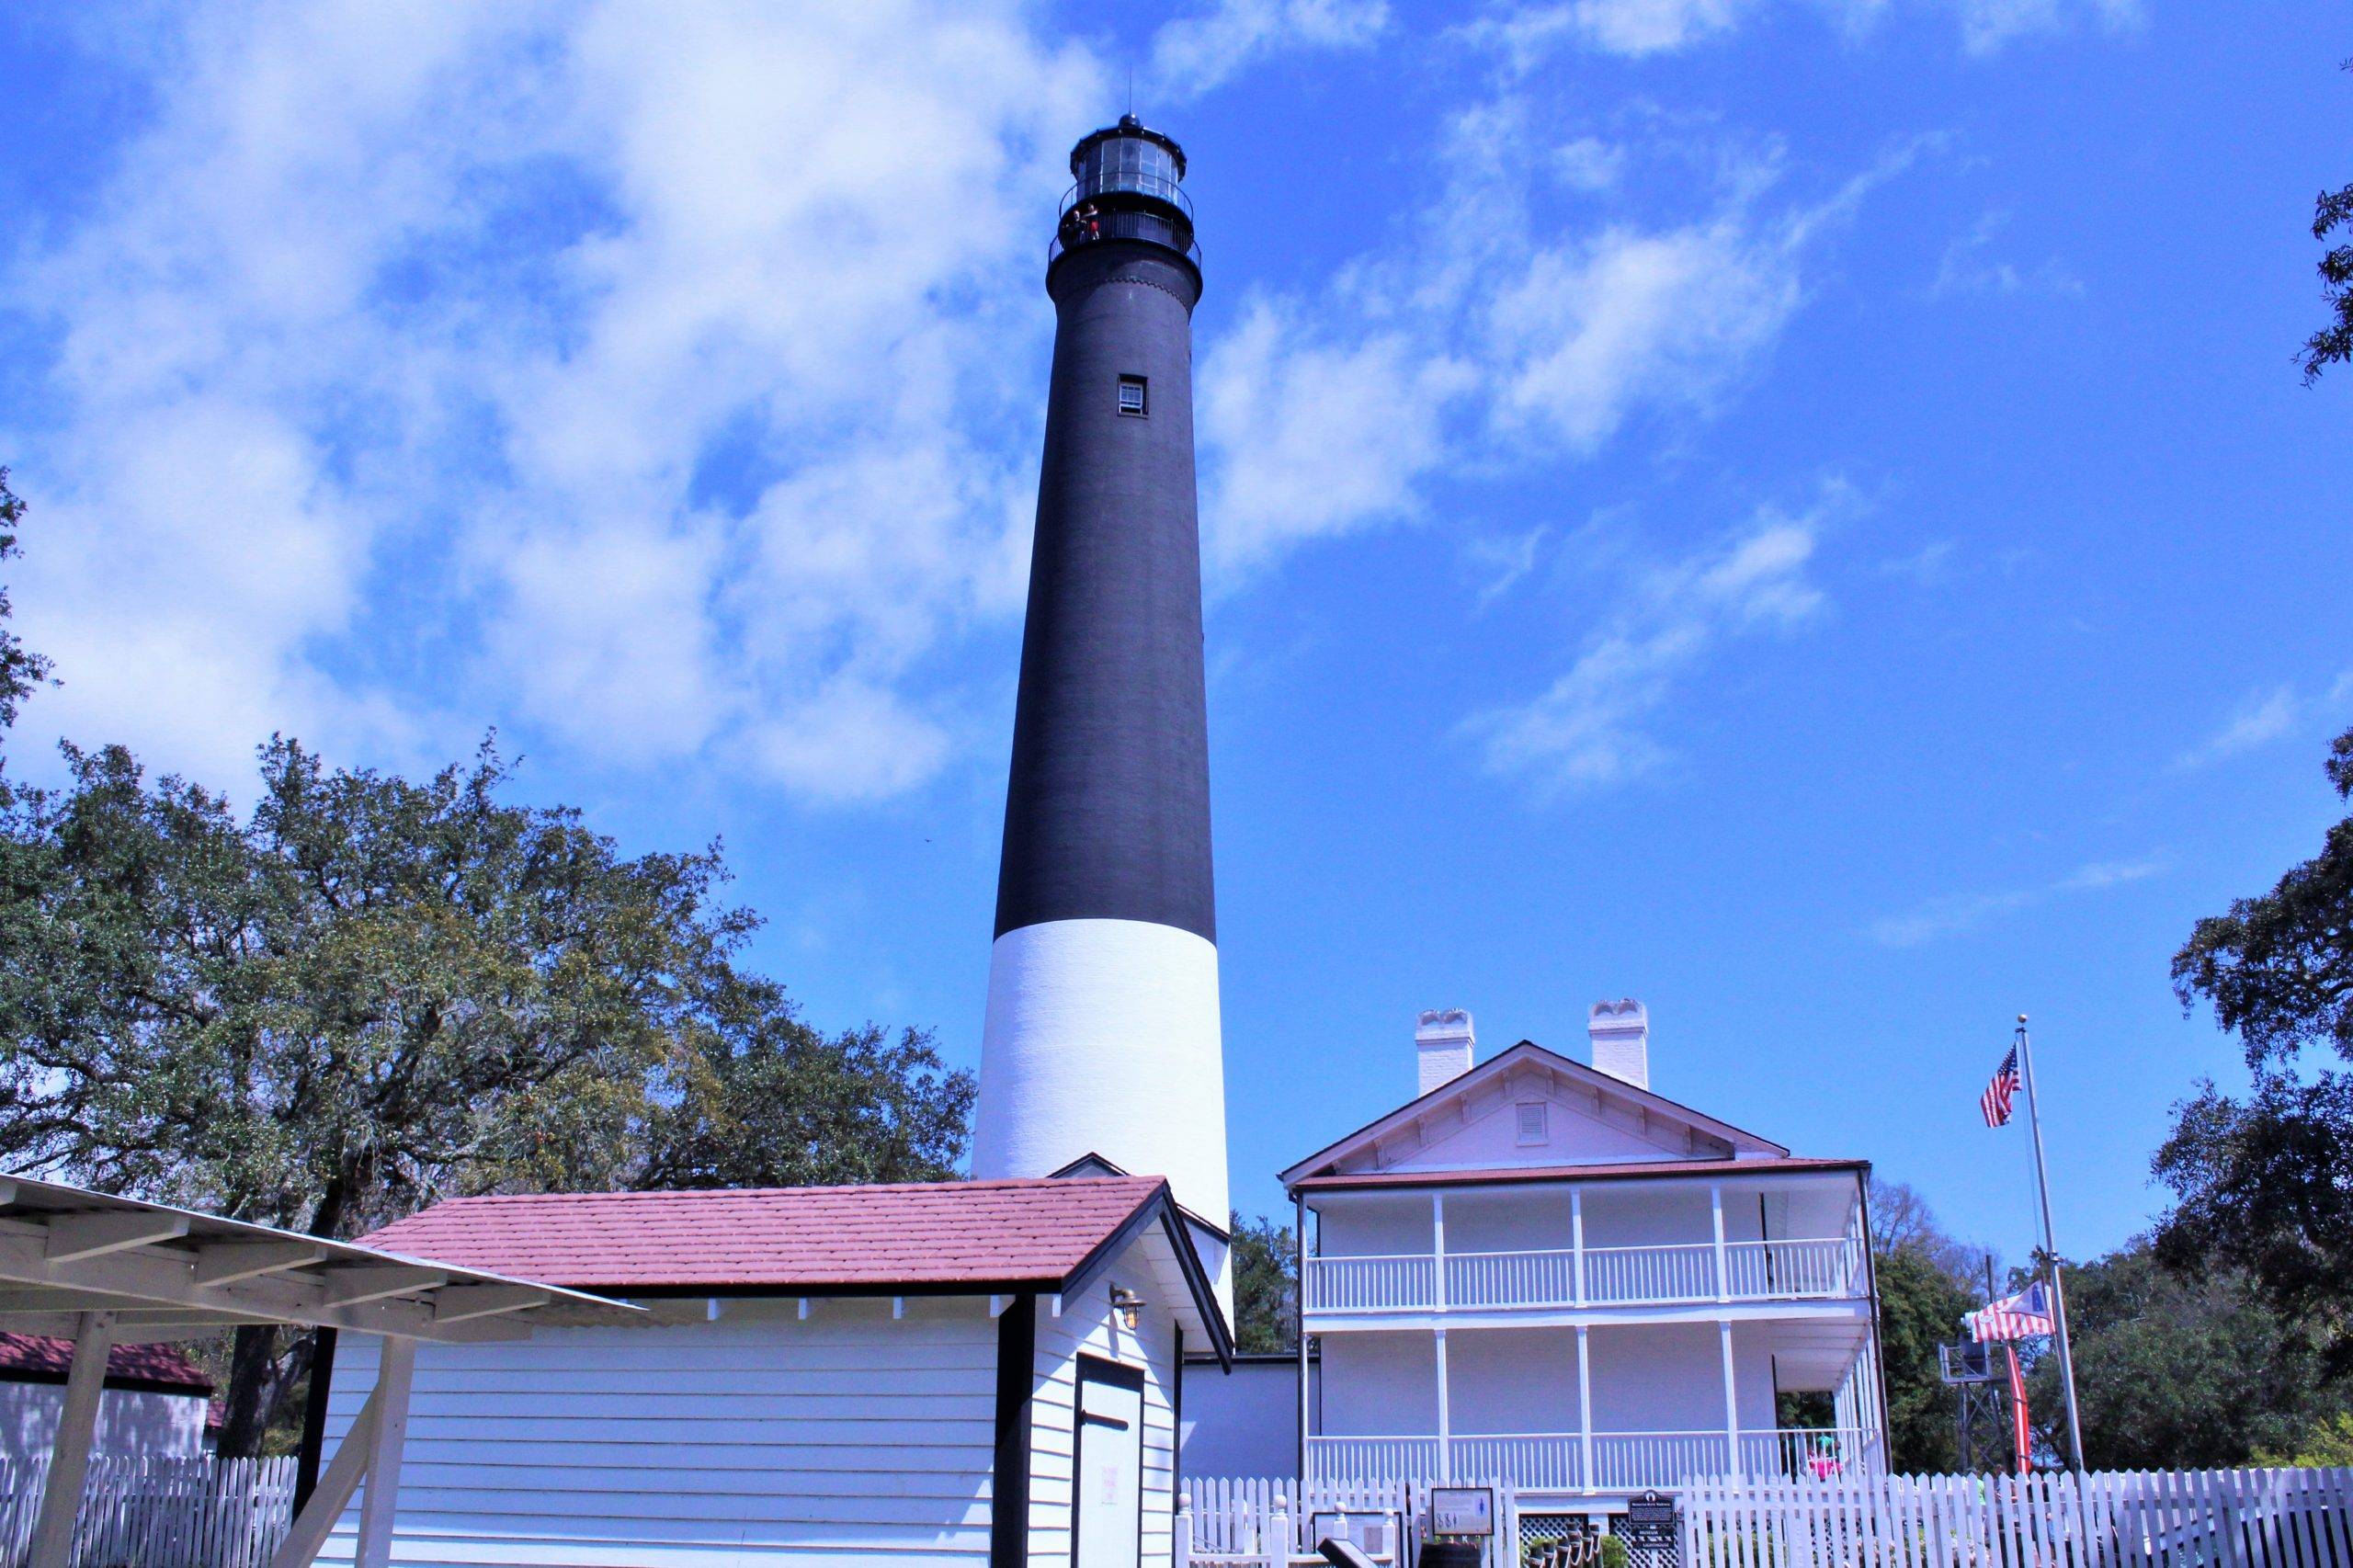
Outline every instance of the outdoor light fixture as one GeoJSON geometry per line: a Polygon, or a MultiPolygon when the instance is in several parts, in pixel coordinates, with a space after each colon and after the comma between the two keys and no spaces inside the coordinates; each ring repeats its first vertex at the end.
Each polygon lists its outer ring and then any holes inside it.
{"type": "Polygon", "coordinates": [[[1141,1295],[1129,1288],[1114,1285],[1110,1293],[1111,1304],[1122,1325],[1131,1332],[1138,1329],[1141,1309],[1146,1303],[1141,1295]]]}

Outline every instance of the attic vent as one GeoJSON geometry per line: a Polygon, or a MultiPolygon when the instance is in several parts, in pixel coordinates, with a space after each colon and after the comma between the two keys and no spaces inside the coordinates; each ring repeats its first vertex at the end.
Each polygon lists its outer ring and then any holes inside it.
{"type": "Polygon", "coordinates": [[[1517,1142],[1522,1146],[1543,1144],[1547,1140],[1547,1107],[1543,1102],[1520,1103],[1517,1107],[1517,1142]]]}

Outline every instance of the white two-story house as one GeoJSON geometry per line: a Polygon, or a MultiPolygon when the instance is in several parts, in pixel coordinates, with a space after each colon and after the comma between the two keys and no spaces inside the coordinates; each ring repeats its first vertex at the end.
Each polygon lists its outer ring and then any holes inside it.
{"type": "Polygon", "coordinates": [[[1310,1480],[1510,1483],[1529,1504],[1599,1517],[1645,1488],[1671,1491],[1691,1475],[1851,1473],[1881,1466],[1884,1426],[1867,1215],[1868,1165],[1859,1160],[1809,1158],[1649,1090],[1647,1020],[1640,1003],[1600,1003],[1592,1011],[1593,1066],[1524,1041],[1475,1065],[1472,1020],[1462,1012],[1425,1014],[1415,1036],[1422,1094],[1282,1173],[1300,1213],[1303,1330],[1320,1345],[1321,1374],[1302,1401],[1303,1471],[1310,1480]],[[1777,1416],[1780,1394],[1820,1393],[1818,1426],[1792,1426],[1777,1416]]]}

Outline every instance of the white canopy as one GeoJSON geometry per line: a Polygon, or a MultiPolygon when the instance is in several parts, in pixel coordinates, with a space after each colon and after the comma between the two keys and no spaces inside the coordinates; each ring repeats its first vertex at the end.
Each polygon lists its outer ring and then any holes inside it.
{"type": "Polygon", "coordinates": [[[328,1327],[415,1339],[455,1341],[526,1337],[533,1322],[611,1323],[641,1318],[639,1309],[604,1298],[469,1268],[456,1267],[194,1211],[22,1176],[0,1176],[0,1330],[74,1335],[80,1313],[111,1312],[116,1343],[184,1338],[236,1324],[275,1324],[328,1327]]]}
{"type": "Polygon", "coordinates": [[[74,1356],[28,1568],[66,1568],[109,1355],[116,1343],[178,1339],[248,1324],[333,1328],[386,1336],[376,1388],[272,1562],[272,1568],[306,1568],[365,1478],[366,1486],[356,1559],[359,1568],[381,1568],[388,1560],[415,1342],[523,1338],[538,1324],[642,1322],[641,1309],[590,1294],[21,1176],[0,1176],[0,1330],[71,1336],[74,1356]]]}

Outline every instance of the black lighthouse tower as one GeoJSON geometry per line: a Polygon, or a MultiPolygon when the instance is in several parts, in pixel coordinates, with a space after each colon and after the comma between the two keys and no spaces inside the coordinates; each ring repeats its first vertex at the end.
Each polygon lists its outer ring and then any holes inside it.
{"type": "Polygon", "coordinates": [[[974,1150],[975,1176],[1044,1176],[1092,1152],[1134,1173],[1168,1176],[1179,1203],[1222,1225],[1227,1217],[1226,1159],[1208,784],[1199,555],[1192,414],[1190,318],[1202,281],[1181,147],[1130,116],[1078,142],[1045,274],[1057,321],[1004,837],[974,1150]]]}

